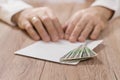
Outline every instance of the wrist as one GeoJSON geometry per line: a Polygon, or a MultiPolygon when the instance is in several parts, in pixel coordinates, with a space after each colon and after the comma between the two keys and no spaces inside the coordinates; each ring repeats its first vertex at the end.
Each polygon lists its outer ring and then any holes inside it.
{"type": "Polygon", "coordinates": [[[107,20],[109,20],[113,17],[114,13],[114,11],[110,9],[100,6],[95,6],[90,8],[96,11],[96,13],[97,13],[107,20]]]}
{"type": "Polygon", "coordinates": [[[17,25],[18,19],[22,11],[25,11],[23,10],[22,10],[18,12],[12,16],[11,21],[15,24],[17,25]]]}

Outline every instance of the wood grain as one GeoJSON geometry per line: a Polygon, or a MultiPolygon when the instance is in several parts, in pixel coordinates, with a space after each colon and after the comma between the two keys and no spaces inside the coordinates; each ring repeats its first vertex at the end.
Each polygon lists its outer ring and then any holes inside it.
{"type": "MultiPolygon", "coordinates": [[[[95,49],[99,55],[95,58],[90,60],[79,63],[77,66],[63,65],[59,64],[32,58],[16,55],[14,53],[15,51],[25,47],[35,42],[28,37],[26,33],[22,31],[17,28],[12,27],[2,22],[0,22],[0,80],[120,80],[120,44],[119,46],[120,38],[120,18],[117,18],[117,19],[110,21],[107,28],[103,31],[99,39],[103,39],[104,40],[103,44],[98,47],[95,49]]],[[[52,4],[44,3],[45,6],[48,6],[53,9],[54,12],[56,13],[62,24],[68,19],[70,18],[70,16],[78,10],[88,7],[91,3],[92,2],[88,0],[88,2],[84,4],[72,3],[68,3],[52,4]]]]}

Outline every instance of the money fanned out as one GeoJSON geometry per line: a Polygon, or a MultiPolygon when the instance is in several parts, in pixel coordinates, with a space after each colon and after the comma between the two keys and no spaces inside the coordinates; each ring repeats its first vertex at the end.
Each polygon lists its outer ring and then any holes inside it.
{"type": "Polygon", "coordinates": [[[68,62],[66,63],[72,62],[81,61],[89,59],[94,57],[98,55],[94,52],[94,51],[90,49],[85,45],[81,45],[80,47],[70,51],[65,55],[62,57],[61,57],[60,61],[63,62],[68,62]]]}

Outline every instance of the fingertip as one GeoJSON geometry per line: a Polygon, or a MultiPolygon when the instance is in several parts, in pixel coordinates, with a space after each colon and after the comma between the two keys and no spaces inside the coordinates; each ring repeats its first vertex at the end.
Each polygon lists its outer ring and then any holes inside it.
{"type": "Polygon", "coordinates": [[[51,41],[56,42],[59,40],[59,37],[56,37],[51,41]]]}
{"type": "Polygon", "coordinates": [[[85,38],[81,36],[81,37],[78,38],[78,41],[83,42],[86,40],[85,38]]]}
{"type": "Polygon", "coordinates": [[[76,40],[75,37],[71,37],[70,36],[69,41],[73,43],[77,41],[76,40]]]}
{"type": "Polygon", "coordinates": [[[92,35],[91,34],[90,39],[95,40],[98,38],[94,35],[92,35]]]}
{"type": "Polygon", "coordinates": [[[58,35],[59,39],[63,39],[65,35],[64,32],[63,33],[62,31],[58,33],[58,35]]]}
{"type": "Polygon", "coordinates": [[[48,42],[50,41],[50,38],[48,37],[46,38],[44,38],[43,41],[48,42]]]}
{"type": "Polygon", "coordinates": [[[60,39],[64,39],[64,35],[65,36],[63,33],[61,36],[60,34],[60,39]]]}
{"type": "Polygon", "coordinates": [[[69,39],[69,35],[67,34],[65,34],[65,39],[68,40],[69,39]]]}
{"type": "Polygon", "coordinates": [[[40,38],[39,36],[35,36],[34,39],[35,40],[37,41],[41,39],[40,38]]]}

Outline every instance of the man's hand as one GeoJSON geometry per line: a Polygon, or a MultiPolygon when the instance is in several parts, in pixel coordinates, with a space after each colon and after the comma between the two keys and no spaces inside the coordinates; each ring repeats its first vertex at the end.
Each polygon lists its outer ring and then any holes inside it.
{"type": "Polygon", "coordinates": [[[60,23],[56,16],[55,15],[51,10],[52,9],[50,9],[46,7],[41,7],[39,8],[34,8],[26,9],[16,14],[12,17],[12,21],[16,23],[17,25],[18,23],[19,28],[27,31],[27,32],[30,36],[32,38],[35,40],[43,39],[41,40],[45,41],[50,41],[50,40],[54,41],[58,41],[58,40],[63,38],[64,37],[64,33],[60,23]]]}
{"type": "Polygon", "coordinates": [[[70,41],[73,42],[79,41],[81,42],[85,41],[89,36],[92,39],[97,39],[97,38],[100,34],[100,33],[106,26],[107,21],[111,18],[114,12],[114,11],[111,10],[103,7],[92,7],[82,10],[79,11],[74,14],[68,21],[67,23],[66,21],[65,28],[66,28],[65,31],[65,38],[70,41]]]}

